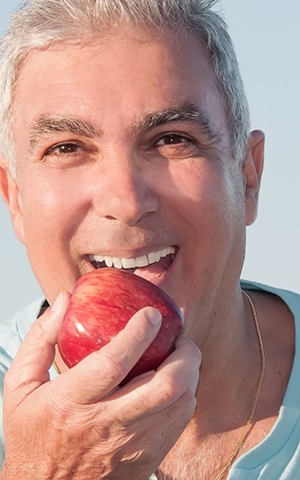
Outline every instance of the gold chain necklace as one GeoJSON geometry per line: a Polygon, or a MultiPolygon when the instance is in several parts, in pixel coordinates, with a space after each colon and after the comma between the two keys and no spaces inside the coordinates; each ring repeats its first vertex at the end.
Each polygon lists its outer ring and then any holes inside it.
{"type": "Polygon", "coordinates": [[[54,360],[52,364],[54,368],[58,374],[61,374],[61,372],[55,360],[54,360]]]}
{"type": "Polygon", "coordinates": [[[214,480],[221,480],[225,474],[230,468],[232,463],[237,456],[246,438],[252,427],[252,421],[255,413],[259,398],[264,377],[265,367],[265,357],[264,346],[257,315],[256,309],[254,304],[252,300],[246,292],[242,291],[245,296],[249,302],[254,322],[259,346],[261,361],[260,371],[256,390],[254,398],[249,415],[248,419],[245,426],[241,436],[230,457],[225,464],[218,473],[214,480]]]}
{"type": "MultiPolygon", "coordinates": [[[[265,367],[265,359],[264,346],[261,333],[256,310],[255,306],[252,300],[246,292],[242,291],[245,296],[249,302],[255,326],[259,347],[261,359],[261,363],[259,376],[256,390],[254,398],[248,418],[241,436],[230,457],[225,464],[220,470],[214,480],[221,480],[225,474],[229,469],[232,463],[235,459],[239,452],[246,438],[252,427],[252,422],[256,409],[264,377],[265,367]]],[[[61,372],[56,362],[54,360],[53,365],[58,374],[62,373],[61,372]]]]}

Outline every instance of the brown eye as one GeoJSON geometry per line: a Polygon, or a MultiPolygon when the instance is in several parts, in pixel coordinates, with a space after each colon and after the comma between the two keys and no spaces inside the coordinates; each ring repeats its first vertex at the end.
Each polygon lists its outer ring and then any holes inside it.
{"type": "Polygon", "coordinates": [[[178,134],[173,133],[171,134],[165,135],[157,142],[157,146],[170,145],[174,145],[182,143],[191,142],[192,142],[192,140],[178,134]]]}
{"type": "Polygon", "coordinates": [[[64,143],[51,147],[46,154],[47,155],[55,155],[73,154],[78,152],[82,149],[76,144],[70,143],[64,143]]]}
{"type": "Polygon", "coordinates": [[[59,148],[59,152],[62,153],[73,153],[78,151],[78,146],[73,144],[64,144],[66,145],[61,145],[59,148]]]}
{"type": "Polygon", "coordinates": [[[85,164],[95,160],[95,149],[94,149],[80,141],[67,141],[65,142],[57,143],[46,150],[43,156],[43,160],[50,165],[57,167],[61,167],[65,168],[69,167],[73,167],[85,164]]]}
{"type": "Polygon", "coordinates": [[[151,148],[162,158],[165,158],[171,160],[181,160],[189,158],[195,156],[199,153],[199,147],[197,143],[194,139],[179,133],[173,132],[175,133],[166,133],[157,138],[151,148]]]}

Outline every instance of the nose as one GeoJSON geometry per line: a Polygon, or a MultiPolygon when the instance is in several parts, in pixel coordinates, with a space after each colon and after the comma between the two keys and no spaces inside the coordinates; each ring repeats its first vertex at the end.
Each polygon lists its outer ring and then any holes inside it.
{"type": "Polygon", "coordinates": [[[135,225],[140,222],[142,218],[149,214],[156,212],[159,206],[158,196],[154,189],[153,174],[148,172],[139,165],[130,160],[124,159],[124,154],[117,161],[105,162],[107,166],[101,173],[96,193],[94,199],[94,208],[98,216],[112,220],[116,220],[130,226],[135,225]]]}

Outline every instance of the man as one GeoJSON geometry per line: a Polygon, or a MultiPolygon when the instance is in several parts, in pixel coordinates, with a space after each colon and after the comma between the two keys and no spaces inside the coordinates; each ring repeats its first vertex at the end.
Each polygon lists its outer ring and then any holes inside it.
{"type": "Polygon", "coordinates": [[[213,1],[95,0],[30,0],[16,16],[2,46],[1,106],[1,192],[10,212],[17,237],[26,245],[31,265],[46,298],[28,306],[1,327],[2,361],[4,388],[2,479],[147,479],[152,475],[159,479],[296,479],[299,471],[299,398],[296,378],[300,360],[295,348],[300,311],[298,295],[239,281],[245,250],[245,228],[255,220],[263,160],[264,135],[259,131],[249,132],[248,108],[233,49],[223,21],[213,10],[213,1]],[[112,342],[68,371],[56,348],[58,330],[75,281],[84,274],[106,265],[116,268],[129,263],[135,265],[135,273],[155,283],[173,298],[184,314],[185,327],[174,352],[156,372],[150,372],[122,387],[118,386],[159,331],[161,313],[149,307],[138,312],[112,342]],[[173,253],[162,259],[164,248],[173,253]],[[149,260],[154,252],[157,260],[153,265],[149,260]]]}

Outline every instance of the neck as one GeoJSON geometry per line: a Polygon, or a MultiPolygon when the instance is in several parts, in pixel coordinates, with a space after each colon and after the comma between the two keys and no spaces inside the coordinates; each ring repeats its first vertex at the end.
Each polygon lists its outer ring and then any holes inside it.
{"type": "MultiPolygon", "coordinates": [[[[159,479],[191,478],[195,471],[202,474],[201,480],[207,478],[223,479],[227,478],[228,468],[242,449],[252,427],[252,420],[255,412],[264,374],[264,355],[255,310],[250,308],[249,300],[245,296],[236,306],[236,316],[226,315],[223,308],[222,328],[218,327],[218,336],[213,335],[213,327],[211,333],[202,344],[203,362],[201,369],[200,384],[197,393],[198,407],[193,418],[173,449],[161,465],[159,479]],[[187,469],[184,475],[175,471],[180,465],[187,469]]],[[[215,327],[217,318],[215,314],[214,321],[215,327]]]]}
{"type": "Polygon", "coordinates": [[[212,429],[216,428],[221,431],[238,428],[247,421],[252,400],[256,390],[261,364],[261,358],[258,339],[253,316],[248,300],[241,293],[234,297],[230,303],[222,304],[213,313],[210,322],[209,332],[206,336],[201,338],[191,332],[191,336],[201,349],[203,358],[200,377],[200,383],[197,393],[198,404],[202,408],[197,410],[196,422],[198,426],[199,433],[202,438],[209,434],[212,429]],[[224,416],[224,409],[229,414],[224,416]]]}

